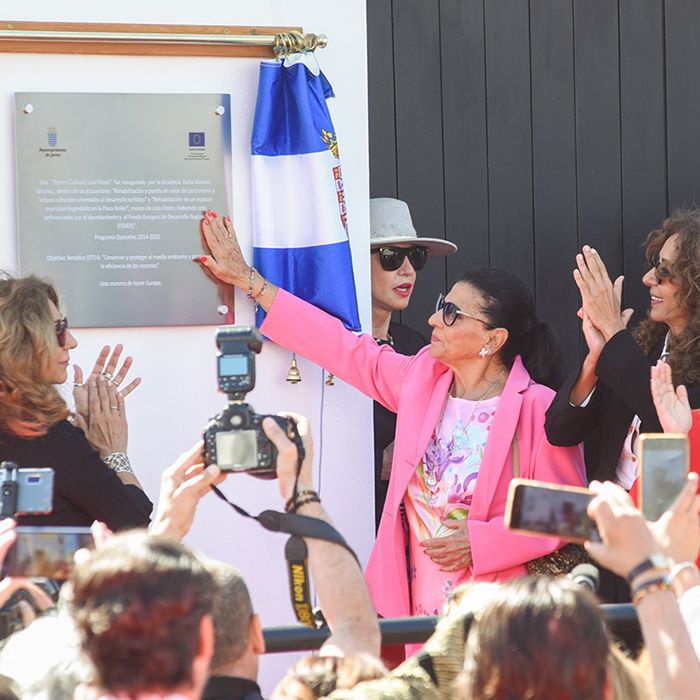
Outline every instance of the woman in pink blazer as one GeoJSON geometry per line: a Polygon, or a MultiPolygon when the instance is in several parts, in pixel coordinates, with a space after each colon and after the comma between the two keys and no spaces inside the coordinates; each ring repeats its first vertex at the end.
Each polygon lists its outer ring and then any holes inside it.
{"type": "Polygon", "coordinates": [[[340,321],[267,282],[244,261],[230,219],[207,213],[201,229],[212,254],[196,259],[208,273],[247,292],[268,313],[261,329],[268,338],[316,362],[397,414],[395,451],[387,499],[366,574],[376,608],[383,617],[438,613],[448,592],[465,580],[499,581],[526,574],[525,562],[555,550],[561,544],[555,539],[528,537],[508,531],[503,523],[508,485],[514,474],[513,454],[517,454],[517,470],[520,477],[574,485],[584,484],[582,455],[579,447],[553,447],[544,434],[544,414],[555,392],[535,381],[555,381],[558,354],[546,326],[536,320],[532,297],[523,283],[508,272],[490,269],[468,272],[439,303],[429,322],[432,328],[431,344],[414,356],[400,356],[388,346],[378,346],[370,335],[358,336],[346,330],[340,321]]]}

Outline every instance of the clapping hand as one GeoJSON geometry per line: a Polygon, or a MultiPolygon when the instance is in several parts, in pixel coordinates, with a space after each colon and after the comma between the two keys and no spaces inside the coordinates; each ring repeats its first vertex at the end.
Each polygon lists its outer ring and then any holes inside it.
{"type": "Polygon", "coordinates": [[[107,345],[102,348],[87,379],[83,379],[83,372],[79,365],[74,365],[74,385],[73,392],[76,414],[83,424],[82,426],[85,430],[89,424],[89,409],[87,385],[91,382],[96,381],[100,376],[106,379],[116,387],[119,395],[124,398],[140,385],[142,379],[138,376],[132,380],[123,388],[119,388],[123,382],[133,362],[132,356],[127,356],[117,371],[123,348],[122,344],[117,344],[110,355],[111,348],[107,345]]]}
{"type": "Polygon", "coordinates": [[[616,333],[626,327],[633,313],[632,309],[621,310],[623,276],[618,277],[613,284],[602,260],[596,250],[586,245],[576,257],[577,268],[573,271],[573,275],[582,297],[582,309],[578,312],[584,323],[583,330],[592,355],[600,354],[603,345],[616,333]]]}

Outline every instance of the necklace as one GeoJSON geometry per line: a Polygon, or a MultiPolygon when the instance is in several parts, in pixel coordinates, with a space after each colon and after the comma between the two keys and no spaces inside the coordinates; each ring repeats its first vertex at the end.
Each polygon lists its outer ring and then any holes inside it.
{"type": "MultiPolygon", "coordinates": [[[[506,370],[506,366],[504,365],[496,379],[492,382],[489,383],[489,386],[485,392],[480,396],[476,399],[466,399],[469,400],[475,400],[477,404],[487,398],[500,382],[501,379],[506,370]]],[[[455,383],[453,379],[453,381],[451,389],[455,387],[455,383]]],[[[453,398],[467,398],[465,397],[455,397],[453,398]]]]}
{"type": "Polygon", "coordinates": [[[394,340],[391,334],[387,333],[387,337],[385,338],[380,338],[374,337],[374,340],[378,343],[376,344],[382,345],[386,344],[393,348],[394,344],[394,340]]]}

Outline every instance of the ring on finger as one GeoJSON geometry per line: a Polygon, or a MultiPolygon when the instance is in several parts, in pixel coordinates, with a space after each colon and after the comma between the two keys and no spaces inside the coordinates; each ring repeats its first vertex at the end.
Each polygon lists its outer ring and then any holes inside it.
{"type": "Polygon", "coordinates": [[[101,374],[101,376],[110,381],[114,380],[112,374],[106,371],[102,371],[101,374]]]}
{"type": "Polygon", "coordinates": [[[75,387],[83,387],[85,386],[84,383],[80,382],[74,382],[73,385],[75,387]]]}
{"type": "Polygon", "coordinates": [[[121,382],[122,381],[116,378],[112,377],[108,379],[111,383],[118,387],[120,384],[121,382]]]}
{"type": "Polygon", "coordinates": [[[111,411],[117,413],[119,413],[119,407],[117,406],[110,406],[111,411]]]}

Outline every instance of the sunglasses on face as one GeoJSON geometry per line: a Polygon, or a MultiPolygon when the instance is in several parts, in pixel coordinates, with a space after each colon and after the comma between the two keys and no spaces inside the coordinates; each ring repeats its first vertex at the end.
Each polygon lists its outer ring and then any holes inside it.
{"type": "Polygon", "coordinates": [[[407,256],[415,272],[421,270],[425,265],[428,256],[428,252],[427,248],[420,246],[412,246],[407,248],[391,246],[385,246],[371,250],[373,253],[378,253],[381,266],[385,271],[393,271],[398,270],[402,265],[407,256]]]}
{"type": "Polygon", "coordinates": [[[473,320],[480,322],[490,328],[496,328],[496,326],[482,319],[462,311],[454,303],[446,301],[444,294],[441,293],[438,298],[435,309],[436,312],[442,310],[442,315],[443,321],[446,326],[452,326],[460,315],[473,320]]]}
{"type": "Polygon", "coordinates": [[[656,255],[651,258],[651,264],[658,282],[660,283],[664,281],[672,279],[674,276],[671,265],[669,263],[661,261],[658,255],[656,255]]]}
{"type": "Polygon", "coordinates": [[[66,343],[66,336],[68,328],[68,321],[67,317],[62,317],[64,318],[59,319],[54,322],[57,339],[58,343],[61,348],[65,347],[66,343]]]}

